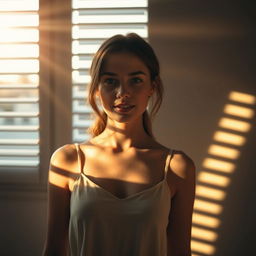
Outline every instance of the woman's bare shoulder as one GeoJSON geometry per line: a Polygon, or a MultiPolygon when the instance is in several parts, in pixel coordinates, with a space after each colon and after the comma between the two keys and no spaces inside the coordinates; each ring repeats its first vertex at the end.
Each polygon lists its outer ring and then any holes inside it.
{"type": "Polygon", "coordinates": [[[71,165],[71,166],[77,163],[78,156],[76,148],[77,147],[73,144],[67,144],[63,146],[55,150],[55,151],[52,155],[51,160],[51,164],[52,164],[59,167],[67,166],[71,165]]]}
{"type": "Polygon", "coordinates": [[[173,172],[181,178],[184,179],[195,175],[195,165],[193,161],[187,154],[182,151],[178,150],[174,150],[172,159],[170,162],[170,168],[172,172],[173,172]]]}
{"type": "Polygon", "coordinates": [[[69,183],[70,181],[75,180],[78,174],[80,174],[80,171],[78,159],[78,155],[76,147],[74,144],[67,144],[57,149],[52,155],[50,162],[50,164],[49,179],[53,179],[57,182],[69,183]]]}

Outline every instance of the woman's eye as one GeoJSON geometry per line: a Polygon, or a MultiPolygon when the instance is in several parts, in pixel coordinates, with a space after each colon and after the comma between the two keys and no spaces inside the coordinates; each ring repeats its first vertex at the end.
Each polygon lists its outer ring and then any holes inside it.
{"type": "Polygon", "coordinates": [[[117,80],[113,78],[108,78],[104,80],[103,79],[103,84],[108,85],[113,85],[117,84],[117,80]]]}
{"type": "Polygon", "coordinates": [[[142,83],[144,81],[142,79],[138,77],[134,77],[133,79],[132,77],[132,82],[136,84],[142,83]]]}

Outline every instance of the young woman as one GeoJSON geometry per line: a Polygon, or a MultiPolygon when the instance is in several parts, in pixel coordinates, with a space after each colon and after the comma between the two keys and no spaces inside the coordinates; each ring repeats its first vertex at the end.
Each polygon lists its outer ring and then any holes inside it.
{"type": "Polygon", "coordinates": [[[157,111],[161,105],[163,90],[160,77],[158,61],[151,46],[140,37],[133,33],[125,36],[117,35],[105,41],[99,49],[93,60],[91,68],[91,79],[88,95],[89,102],[97,115],[97,119],[90,131],[93,137],[89,141],[79,144],[66,145],[58,149],[51,158],[49,177],[49,198],[48,231],[44,255],[101,256],[184,256],[191,255],[190,245],[192,212],[195,190],[195,168],[192,160],[184,152],[172,150],[157,142],[152,133],[151,124],[151,118],[157,111]]]}

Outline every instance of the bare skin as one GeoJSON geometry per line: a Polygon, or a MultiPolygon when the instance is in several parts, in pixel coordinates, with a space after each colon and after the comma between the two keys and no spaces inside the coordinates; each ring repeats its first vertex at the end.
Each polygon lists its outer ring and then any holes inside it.
{"type": "MultiPolygon", "coordinates": [[[[102,78],[97,93],[99,99],[108,117],[107,126],[103,133],[87,142],[80,144],[80,155],[83,166],[83,172],[93,181],[118,198],[124,198],[153,186],[163,180],[165,162],[169,149],[159,143],[146,133],[143,126],[142,115],[146,108],[149,96],[153,93],[155,84],[151,81],[148,69],[137,57],[126,53],[111,54],[104,68],[102,78]],[[124,102],[134,106],[131,110],[124,113],[119,113],[114,106],[124,102]]],[[[44,255],[66,255],[67,251],[69,212],[69,203],[74,181],[80,174],[77,152],[74,144],[64,146],[56,151],[51,158],[49,177],[49,205],[47,238],[44,255]]],[[[171,208],[167,233],[168,243],[168,256],[191,255],[190,246],[191,219],[195,192],[195,169],[193,161],[184,153],[180,151],[175,151],[167,173],[167,180],[171,193],[171,208]]]]}

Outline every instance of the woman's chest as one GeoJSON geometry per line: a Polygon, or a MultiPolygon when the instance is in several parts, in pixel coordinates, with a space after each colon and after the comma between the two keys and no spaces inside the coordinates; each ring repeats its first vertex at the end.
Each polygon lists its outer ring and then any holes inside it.
{"type": "Polygon", "coordinates": [[[124,198],[149,188],[157,184],[164,179],[166,163],[166,152],[157,152],[129,154],[123,155],[115,154],[111,154],[108,152],[85,150],[84,154],[85,158],[82,167],[83,174],[91,181],[108,191],[112,194],[119,198],[124,198]]]}

